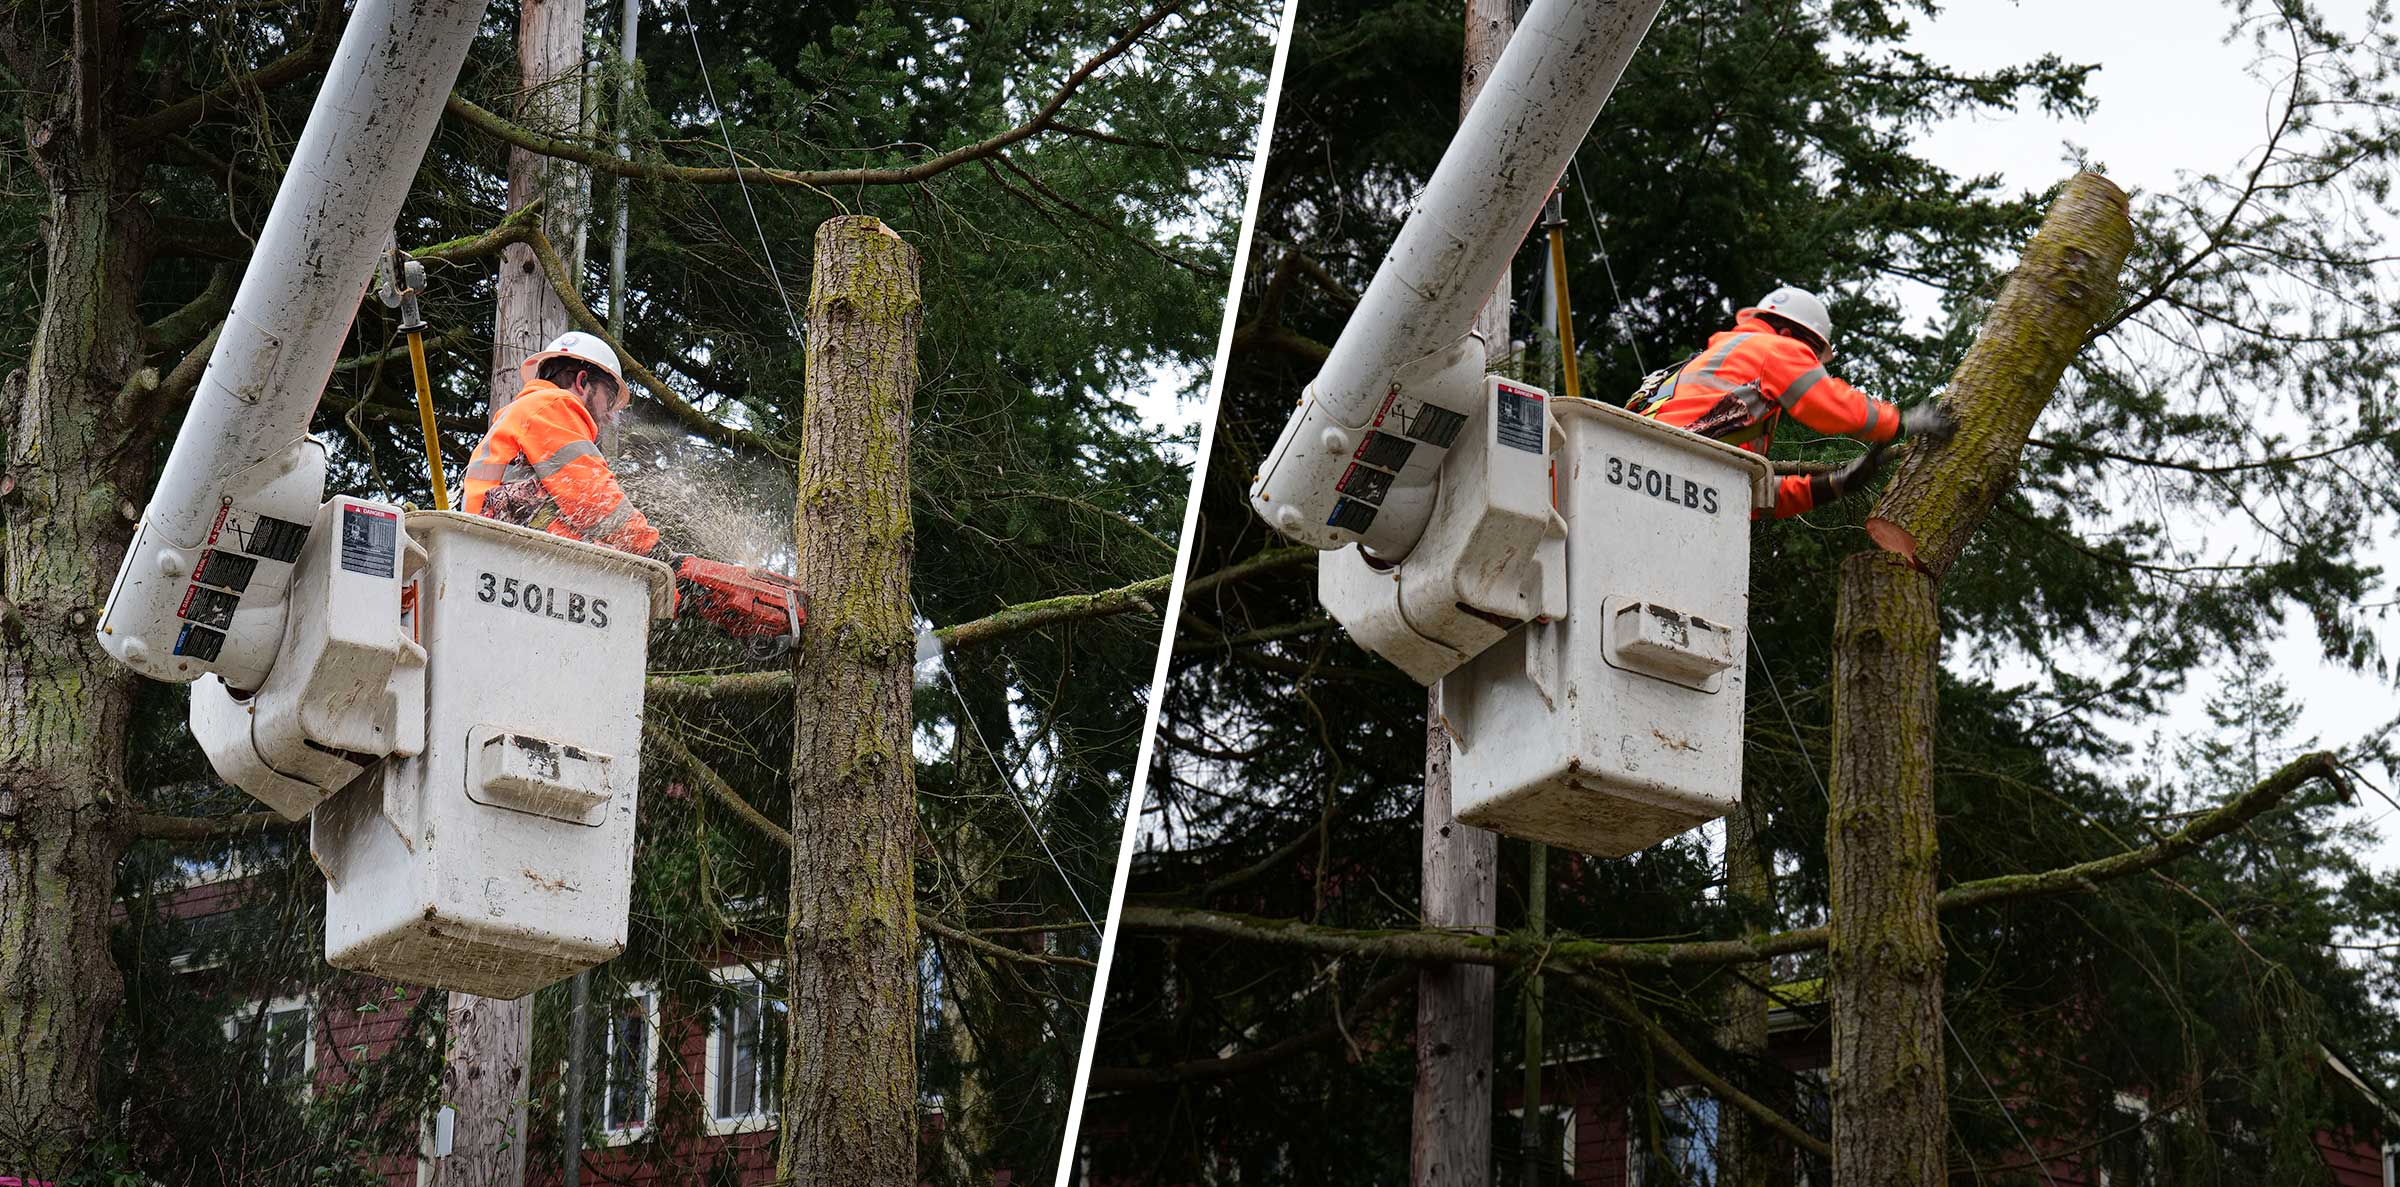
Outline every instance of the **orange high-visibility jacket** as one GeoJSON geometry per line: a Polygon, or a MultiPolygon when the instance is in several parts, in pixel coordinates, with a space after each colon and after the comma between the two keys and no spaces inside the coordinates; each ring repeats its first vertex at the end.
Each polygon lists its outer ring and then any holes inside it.
{"type": "Polygon", "coordinates": [[[661,536],[625,494],[597,448],[597,424],[576,394],[539,379],[531,381],[503,411],[473,456],[465,474],[463,510],[632,553],[647,554],[655,549],[661,536]]]}
{"type": "MultiPolygon", "coordinates": [[[[1827,371],[1806,344],[1775,332],[1762,318],[1740,317],[1732,329],[1713,335],[1705,349],[1681,367],[1642,412],[1668,423],[1763,454],[1769,450],[1777,419],[1787,413],[1811,429],[1870,442],[1890,441],[1900,430],[1900,413],[1896,405],[1869,397],[1827,371]]],[[[1780,519],[1813,510],[1819,493],[1808,475],[1793,475],[1778,480],[1774,513],[1780,519]]]]}

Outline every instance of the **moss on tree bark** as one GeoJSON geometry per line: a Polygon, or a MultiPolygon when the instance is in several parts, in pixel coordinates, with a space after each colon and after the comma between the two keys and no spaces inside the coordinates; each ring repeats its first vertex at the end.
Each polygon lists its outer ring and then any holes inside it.
{"type": "Polygon", "coordinates": [[[1828,824],[1835,1174],[1840,1187],[1931,1187],[1944,1181],[1947,1140],[1946,1080],[1936,883],[1939,859],[1932,779],[1939,641],[1938,585],[2015,474],[2026,437],[2085,338],[2116,301],[2117,278],[2133,240],[2125,194],[2103,177],[2085,172],[2068,181],[2005,287],[1945,396],[1961,422],[1955,440],[1936,450],[1913,449],[1880,497],[1868,527],[1884,550],[1850,555],[1842,565],[1835,635],[1833,804],[1828,824]]]}
{"type": "Polygon", "coordinates": [[[811,595],[811,619],[795,658],[791,877],[785,951],[789,1007],[778,1173],[783,1182],[912,1187],[918,1182],[915,1048],[918,949],[912,858],[916,819],[911,741],[914,644],[909,588],[913,551],[908,455],[921,307],[916,253],[871,216],[843,216],[818,229],[808,320],[805,407],[796,522],[798,578],[811,595]]]}

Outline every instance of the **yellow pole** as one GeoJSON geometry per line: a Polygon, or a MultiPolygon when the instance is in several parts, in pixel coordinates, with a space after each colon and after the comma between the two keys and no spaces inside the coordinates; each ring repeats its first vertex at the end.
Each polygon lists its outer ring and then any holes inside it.
{"type": "Polygon", "coordinates": [[[421,326],[408,331],[407,338],[420,415],[421,426],[426,442],[435,511],[450,510],[441,449],[437,429],[421,326]]]}
{"type": "Polygon", "coordinates": [[[1580,399],[1580,384],[1574,334],[1572,327],[1562,218],[1550,223],[1550,269],[1554,282],[1558,312],[1557,330],[1563,363],[1564,394],[1571,399],[1580,399]]]}

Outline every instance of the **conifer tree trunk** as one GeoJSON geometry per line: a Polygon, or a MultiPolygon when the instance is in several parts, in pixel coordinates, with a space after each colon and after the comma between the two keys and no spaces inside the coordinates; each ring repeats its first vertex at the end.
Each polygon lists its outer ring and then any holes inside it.
{"type": "MultiPolygon", "coordinates": [[[[135,678],[101,651],[92,633],[133,528],[125,513],[146,500],[147,438],[129,433],[132,409],[146,389],[127,383],[141,365],[142,326],[134,303],[143,256],[142,204],[126,196],[139,167],[121,161],[113,141],[113,84],[120,70],[113,3],[80,10],[72,63],[53,55],[27,76],[25,143],[48,193],[44,297],[27,370],[10,375],[0,394],[0,436],[7,448],[0,480],[0,1174],[59,1181],[94,1155],[103,1036],[123,992],[108,942],[115,876],[129,813],[125,768],[135,678]]],[[[11,44],[11,64],[22,68],[44,51],[11,44]]]]}
{"type": "Polygon", "coordinates": [[[912,860],[916,820],[911,742],[914,641],[909,593],[913,548],[908,455],[921,307],[916,252],[872,216],[829,219],[818,231],[807,322],[806,397],[795,525],[799,580],[810,597],[811,615],[795,660],[791,875],[784,967],[789,1006],[781,1098],[780,1180],[790,1183],[912,1187],[918,1182],[915,1035],[917,1027],[918,949],[912,860]]]}
{"type": "Polygon", "coordinates": [[[2015,474],[2022,444],[2084,339],[2117,300],[2117,277],[2133,241],[2125,194],[2102,176],[2083,172],[2065,186],[1949,385],[1946,398],[1962,425],[1945,448],[1911,451],[1879,498],[1868,528],[1884,548],[1850,555],[1842,566],[1835,634],[1833,804],[1828,828],[1835,1174],[1839,1187],[1933,1187],[1944,1182],[1947,1141],[1941,946],[1934,904],[1938,863],[1932,781],[1939,637],[1937,587],[2015,474]]]}

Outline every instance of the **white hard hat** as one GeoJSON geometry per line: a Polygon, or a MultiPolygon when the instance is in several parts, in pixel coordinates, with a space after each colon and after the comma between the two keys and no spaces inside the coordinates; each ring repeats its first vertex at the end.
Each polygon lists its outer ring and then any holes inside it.
{"type": "Polygon", "coordinates": [[[521,377],[528,383],[536,379],[541,365],[550,359],[564,357],[573,358],[590,363],[608,373],[621,389],[625,386],[615,352],[598,336],[580,331],[569,331],[559,336],[543,351],[527,357],[520,366],[521,377]]]}
{"type": "Polygon", "coordinates": [[[1835,354],[1832,344],[1833,328],[1829,313],[1822,300],[1812,293],[1793,286],[1781,285],[1753,306],[1737,311],[1737,316],[1756,314],[1771,314],[1812,333],[1818,339],[1820,358],[1830,359],[1835,354]]]}

